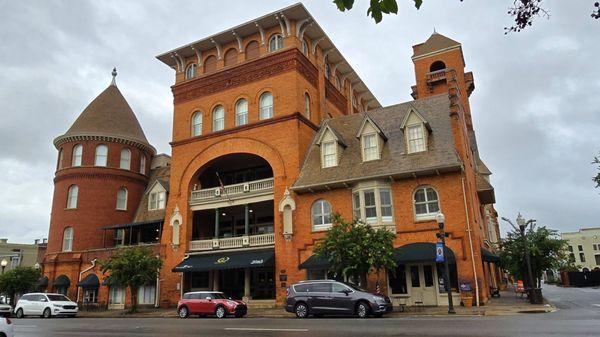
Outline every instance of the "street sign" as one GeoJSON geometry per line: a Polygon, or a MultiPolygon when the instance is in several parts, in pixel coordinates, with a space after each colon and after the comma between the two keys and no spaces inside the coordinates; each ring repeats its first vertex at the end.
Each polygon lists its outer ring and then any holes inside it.
{"type": "Polygon", "coordinates": [[[444,262],[444,255],[443,244],[441,243],[437,243],[436,246],[436,262],[444,262]]]}

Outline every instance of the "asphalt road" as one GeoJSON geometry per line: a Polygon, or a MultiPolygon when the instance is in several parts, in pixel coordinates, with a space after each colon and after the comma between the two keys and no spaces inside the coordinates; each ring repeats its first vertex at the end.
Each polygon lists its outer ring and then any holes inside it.
{"type": "Polygon", "coordinates": [[[15,320],[16,337],[65,337],[80,336],[84,337],[113,336],[131,337],[136,336],[167,336],[171,337],[198,336],[320,336],[482,336],[488,337],[497,336],[600,336],[600,289],[559,288],[552,286],[545,286],[543,295],[561,310],[553,313],[537,314],[525,314],[513,316],[459,317],[410,317],[371,319],[363,320],[352,318],[291,319],[287,318],[253,318],[235,319],[231,318],[220,320],[208,318],[170,319],[135,319],[131,318],[117,319],[87,319],[83,318],[69,319],[27,319],[15,320]]]}

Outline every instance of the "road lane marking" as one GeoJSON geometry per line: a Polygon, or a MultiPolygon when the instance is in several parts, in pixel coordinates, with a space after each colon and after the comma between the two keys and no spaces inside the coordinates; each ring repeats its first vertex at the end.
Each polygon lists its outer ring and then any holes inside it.
{"type": "Polygon", "coordinates": [[[293,332],[307,332],[310,330],[306,329],[297,329],[289,328],[291,329],[281,328],[226,328],[223,330],[238,331],[272,331],[293,332]]]}

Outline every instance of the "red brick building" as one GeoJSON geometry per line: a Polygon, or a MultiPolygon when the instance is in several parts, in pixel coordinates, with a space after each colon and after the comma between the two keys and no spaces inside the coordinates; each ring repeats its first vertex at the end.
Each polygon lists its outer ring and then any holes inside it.
{"type": "MultiPolygon", "coordinates": [[[[164,250],[159,244],[168,189],[170,156],[156,154],[155,149],[149,144],[137,119],[115,83],[116,71],[113,70],[113,83],[86,107],[67,132],[53,140],[58,152],[58,157],[48,243],[43,265],[44,276],[39,285],[47,291],[66,294],[72,299],[87,305],[115,308],[121,308],[131,300],[124,288],[110,283],[109,278],[101,273],[98,262],[125,247],[136,245],[148,246],[157,254],[164,254],[164,250]]],[[[140,304],[156,305],[157,283],[147,285],[140,290],[140,304]]]]}
{"type": "Polygon", "coordinates": [[[483,302],[489,297],[489,287],[498,285],[493,244],[498,238],[494,194],[488,178],[490,173],[479,157],[468,98],[475,87],[472,73],[466,72],[461,44],[439,34],[433,34],[426,42],[413,47],[416,82],[411,91],[415,100],[384,108],[304,7],[299,3],[157,56],[175,70],[171,181],[162,241],[165,245],[165,265],[161,273],[161,305],[174,305],[183,292],[191,290],[221,290],[233,297],[282,303],[287,285],[308,278],[328,277],[327,264],[312,255],[314,244],[330,228],[332,213],[340,213],[345,219],[360,218],[371,224],[397,233],[398,269],[395,274],[383,272],[371,278],[371,288],[378,279],[384,290],[398,303],[436,305],[447,303],[435,261],[436,213],[445,213],[453,289],[460,284],[470,285],[483,302]]]}

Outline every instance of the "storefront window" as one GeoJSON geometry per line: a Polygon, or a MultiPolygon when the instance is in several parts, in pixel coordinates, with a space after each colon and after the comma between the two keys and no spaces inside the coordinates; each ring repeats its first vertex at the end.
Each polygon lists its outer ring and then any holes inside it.
{"type": "Polygon", "coordinates": [[[153,285],[149,285],[151,286],[143,286],[139,288],[138,295],[138,304],[145,305],[147,305],[154,304],[155,300],[156,287],[153,285]]]}
{"type": "MultiPolygon", "coordinates": [[[[452,263],[454,264],[449,264],[449,272],[450,282],[451,288],[453,292],[458,292],[458,280],[456,264],[452,263]]],[[[437,273],[439,285],[439,293],[445,293],[444,280],[444,264],[440,262],[437,266],[437,273]]]]}
{"type": "Polygon", "coordinates": [[[405,265],[398,265],[393,273],[389,271],[389,284],[392,294],[407,294],[407,289],[406,276],[405,265]]]}

